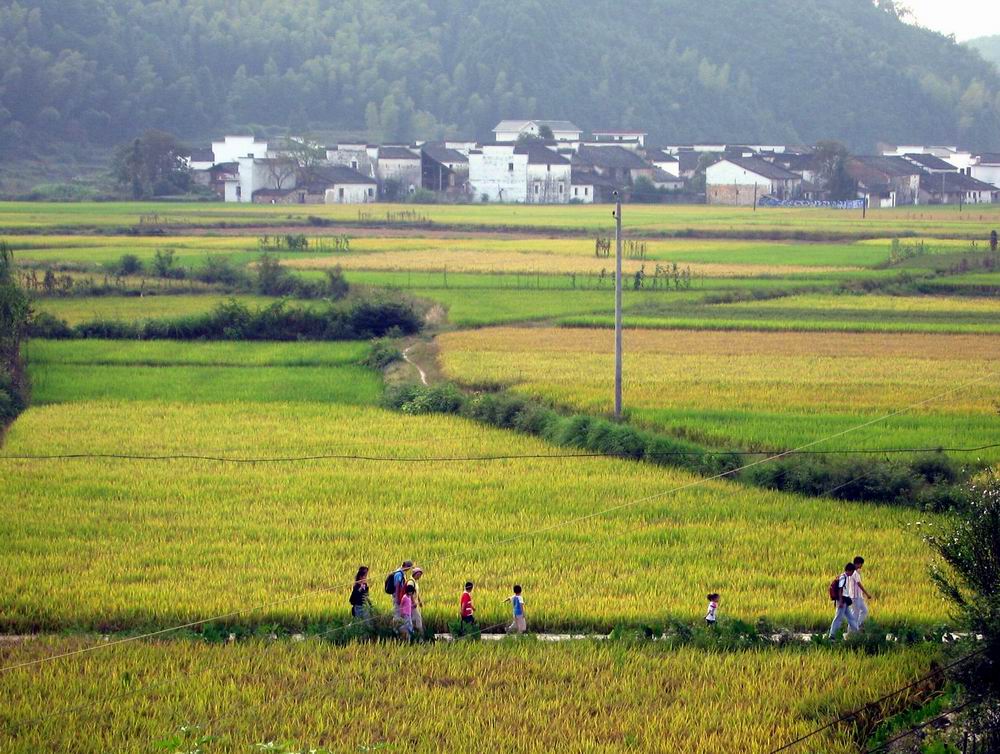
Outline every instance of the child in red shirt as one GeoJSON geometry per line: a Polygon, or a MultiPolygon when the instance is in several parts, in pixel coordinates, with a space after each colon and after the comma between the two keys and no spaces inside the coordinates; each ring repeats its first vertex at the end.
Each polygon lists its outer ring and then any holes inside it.
{"type": "Polygon", "coordinates": [[[461,621],[466,624],[475,624],[475,619],[474,615],[475,609],[472,600],[472,592],[475,585],[470,581],[465,583],[465,588],[461,596],[460,605],[460,611],[461,621]]]}

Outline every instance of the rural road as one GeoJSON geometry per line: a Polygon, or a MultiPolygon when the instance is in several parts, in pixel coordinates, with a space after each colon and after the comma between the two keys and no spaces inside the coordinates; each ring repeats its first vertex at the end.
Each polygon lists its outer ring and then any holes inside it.
{"type": "Polygon", "coordinates": [[[409,353],[415,347],[411,345],[403,351],[403,357],[406,362],[414,367],[418,372],[423,385],[429,385],[426,373],[420,365],[410,358],[409,353]]]}

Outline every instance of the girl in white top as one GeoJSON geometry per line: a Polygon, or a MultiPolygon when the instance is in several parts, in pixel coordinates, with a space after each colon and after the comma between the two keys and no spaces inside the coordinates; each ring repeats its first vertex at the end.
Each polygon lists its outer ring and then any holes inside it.
{"type": "Polygon", "coordinates": [[[706,624],[710,626],[715,626],[717,619],[717,612],[720,600],[720,595],[716,593],[707,594],[708,604],[707,613],[705,617],[706,624]]]}

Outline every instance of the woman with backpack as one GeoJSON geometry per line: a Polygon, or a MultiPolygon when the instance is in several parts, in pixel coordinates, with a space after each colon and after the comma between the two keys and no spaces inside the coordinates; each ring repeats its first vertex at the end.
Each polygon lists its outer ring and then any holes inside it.
{"type": "Polygon", "coordinates": [[[368,618],[370,613],[370,606],[369,589],[367,581],[369,570],[367,566],[362,565],[358,569],[352,591],[349,600],[351,607],[351,615],[354,620],[364,620],[368,618]]]}

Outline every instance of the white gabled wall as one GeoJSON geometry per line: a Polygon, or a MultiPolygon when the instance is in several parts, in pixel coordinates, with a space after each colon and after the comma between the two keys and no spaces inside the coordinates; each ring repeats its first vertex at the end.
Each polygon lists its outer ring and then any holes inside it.
{"type": "Polygon", "coordinates": [[[528,156],[524,154],[514,154],[515,145],[489,145],[469,155],[469,182],[472,189],[474,201],[478,201],[485,195],[490,202],[522,203],[527,201],[528,172],[528,156]]]}

